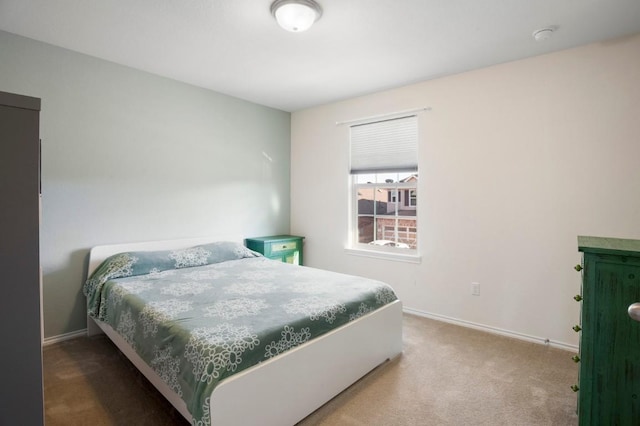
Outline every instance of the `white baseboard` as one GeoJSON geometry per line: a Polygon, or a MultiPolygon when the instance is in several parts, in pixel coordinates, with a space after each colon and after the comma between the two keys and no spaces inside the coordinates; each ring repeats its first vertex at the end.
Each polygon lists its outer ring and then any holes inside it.
{"type": "Polygon", "coordinates": [[[67,333],[55,336],[48,337],[43,339],[43,346],[45,346],[80,337],[88,335],[86,329],[76,331],[67,333]]]}
{"type": "Polygon", "coordinates": [[[556,348],[578,353],[578,346],[539,337],[502,329],[446,316],[438,314],[431,313],[410,308],[404,307],[403,310],[406,313],[453,324],[482,331],[514,338],[526,341],[550,346],[556,348]]]}

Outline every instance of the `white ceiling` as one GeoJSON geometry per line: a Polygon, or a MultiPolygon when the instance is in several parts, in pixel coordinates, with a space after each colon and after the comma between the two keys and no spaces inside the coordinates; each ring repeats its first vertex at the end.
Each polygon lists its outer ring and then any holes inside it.
{"type": "Polygon", "coordinates": [[[292,111],[460,72],[640,32],[640,0],[317,0],[323,8],[323,17],[306,33],[291,33],[280,29],[270,13],[271,0],[0,0],[0,29],[279,109],[292,111]],[[537,43],[532,36],[534,30],[551,25],[558,27],[553,38],[537,43]]]}

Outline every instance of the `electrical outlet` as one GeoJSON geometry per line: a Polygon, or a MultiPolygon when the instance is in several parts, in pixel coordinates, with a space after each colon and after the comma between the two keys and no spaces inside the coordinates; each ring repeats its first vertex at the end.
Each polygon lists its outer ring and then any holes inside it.
{"type": "Polygon", "coordinates": [[[480,283],[476,282],[472,282],[471,285],[471,294],[475,296],[479,296],[480,294],[480,283]]]}

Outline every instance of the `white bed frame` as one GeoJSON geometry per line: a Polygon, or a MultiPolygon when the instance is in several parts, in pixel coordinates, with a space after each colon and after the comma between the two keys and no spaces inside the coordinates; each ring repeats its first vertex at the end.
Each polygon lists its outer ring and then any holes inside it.
{"type": "MultiPolygon", "coordinates": [[[[399,355],[402,351],[402,305],[400,301],[396,301],[373,312],[287,352],[223,380],[213,391],[211,397],[211,423],[215,426],[238,425],[254,425],[275,426],[292,425],[303,419],[377,366],[399,355]]],[[[191,421],[192,417],[183,400],[164,383],[160,378],[108,324],[87,317],[87,329],[90,336],[104,332],[158,390],[187,420],[191,421]]],[[[177,249],[219,240],[215,238],[187,239],[98,246],[90,251],[88,274],[92,273],[107,257],[120,252],[177,249]]]]}

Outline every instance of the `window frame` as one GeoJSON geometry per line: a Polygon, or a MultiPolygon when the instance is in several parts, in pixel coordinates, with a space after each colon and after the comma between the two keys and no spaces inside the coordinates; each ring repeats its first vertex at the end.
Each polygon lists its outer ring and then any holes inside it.
{"type": "MultiPolygon", "coordinates": [[[[373,130],[371,146],[372,152],[389,152],[387,148],[400,141],[397,152],[412,152],[405,149],[413,149],[413,161],[405,155],[398,156],[398,163],[383,160],[375,165],[380,156],[370,157],[367,151],[361,149],[369,144],[362,137],[366,137],[367,130],[358,132],[355,138],[356,148],[354,152],[354,135],[350,132],[349,139],[348,200],[348,232],[345,250],[348,254],[414,263],[421,263],[418,217],[417,195],[419,186],[419,161],[420,121],[419,112],[429,110],[429,107],[411,110],[368,118],[335,123],[339,125],[349,124],[351,129],[365,125],[375,125],[382,122],[403,119],[414,119],[413,147],[411,140],[405,138],[413,132],[405,127],[400,129],[397,139],[391,138],[390,145],[380,145],[379,136],[373,130]],[[396,189],[394,221],[396,243],[398,242],[399,228],[404,228],[403,234],[408,234],[410,228],[415,239],[411,248],[392,247],[360,243],[358,189],[363,187],[383,188],[387,187],[391,190],[396,189]],[[376,177],[375,181],[381,183],[369,184],[358,183],[358,175],[389,175],[395,173],[397,178],[391,181],[376,177]],[[414,215],[399,215],[398,210],[416,210],[414,215]],[[400,222],[403,217],[411,218],[413,223],[400,222]],[[401,182],[413,175],[417,178],[407,182],[401,182]],[[363,164],[361,155],[368,156],[363,164]],[[369,165],[368,158],[374,158],[369,165]]],[[[376,211],[378,201],[391,202],[391,195],[380,200],[374,195],[371,200],[374,204],[373,210],[376,211]]],[[[375,226],[375,215],[371,215],[372,226],[375,226]]],[[[389,131],[383,127],[380,134],[384,139],[384,131],[389,131]]],[[[373,237],[376,238],[377,231],[374,227],[373,237]]]]}

